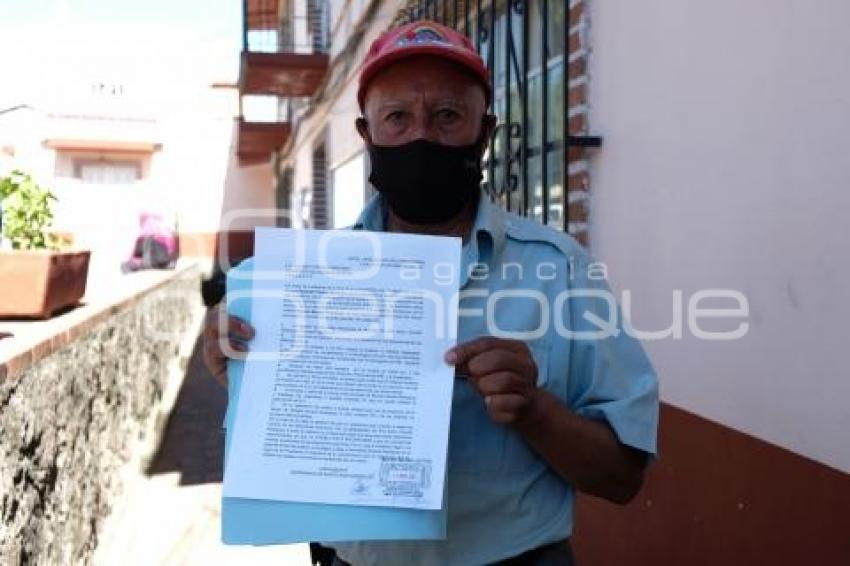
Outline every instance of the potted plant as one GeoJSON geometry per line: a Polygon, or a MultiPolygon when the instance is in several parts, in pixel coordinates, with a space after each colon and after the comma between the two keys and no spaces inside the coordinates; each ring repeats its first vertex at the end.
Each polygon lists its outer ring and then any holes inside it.
{"type": "Polygon", "coordinates": [[[30,175],[17,170],[0,179],[0,318],[47,318],[59,310],[77,304],[85,292],[90,255],[89,251],[58,250],[57,239],[47,231],[53,219],[51,205],[56,199],[52,192],[36,183],[30,175]]]}

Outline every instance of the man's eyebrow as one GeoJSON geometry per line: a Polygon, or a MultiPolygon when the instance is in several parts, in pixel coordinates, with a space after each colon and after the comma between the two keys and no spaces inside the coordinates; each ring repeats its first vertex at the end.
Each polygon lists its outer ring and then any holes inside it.
{"type": "Polygon", "coordinates": [[[462,98],[446,97],[437,100],[435,105],[448,105],[460,108],[465,108],[469,105],[462,98]]]}
{"type": "MultiPolygon", "coordinates": [[[[416,103],[414,100],[406,100],[401,97],[396,99],[386,100],[378,103],[374,110],[381,115],[387,111],[405,109],[416,103]]],[[[471,105],[462,98],[450,96],[446,96],[438,99],[430,106],[450,106],[462,110],[467,110],[471,105]]]]}
{"type": "Polygon", "coordinates": [[[383,112],[387,110],[403,108],[410,106],[411,102],[402,100],[391,100],[379,104],[376,109],[379,112],[383,112]]]}

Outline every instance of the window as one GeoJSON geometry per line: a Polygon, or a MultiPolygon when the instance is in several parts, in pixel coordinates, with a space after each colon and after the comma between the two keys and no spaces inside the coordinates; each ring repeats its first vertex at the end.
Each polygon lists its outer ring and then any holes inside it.
{"type": "Polygon", "coordinates": [[[557,1],[530,0],[525,2],[507,2],[500,0],[495,3],[495,13],[490,6],[482,8],[478,41],[481,54],[490,67],[494,83],[493,109],[502,125],[493,142],[492,157],[488,156],[486,165],[489,187],[506,208],[532,216],[560,229],[564,228],[563,134],[565,110],[561,93],[564,77],[564,3],[557,1]]]}
{"type": "Polygon", "coordinates": [[[313,151],[312,160],[312,192],[310,204],[310,216],[312,223],[312,228],[316,228],[323,229],[329,226],[328,186],[328,174],[325,147],[323,143],[316,146],[313,151]]]}
{"type": "Polygon", "coordinates": [[[276,223],[277,227],[283,227],[287,228],[292,226],[291,209],[290,211],[293,183],[293,169],[290,167],[286,167],[278,178],[276,188],[276,206],[277,210],[276,223]]]}
{"type": "Polygon", "coordinates": [[[559,229],[567,229],[565,220],[567,175],[566,158],[566,99],[564,95],[566,68],[565,58],[567,23],[567,0],[470,0],[454,2],[419,0],[410,3],[407,19],[428,17],[454,27],[470,37],[490,70],[493,83],[493,112],[499,117],[499,125],[484,160],[484,184],[489,193],[507,209],[536,218],[559,229]]]}
{"type": "Polygon", "coordinates": [[[74,159],[74,177],[85,183],[98,184],[132,184],[141,178],[141,164],[136,161],[116,161],[98,160],[100,161],[74,159]]]}

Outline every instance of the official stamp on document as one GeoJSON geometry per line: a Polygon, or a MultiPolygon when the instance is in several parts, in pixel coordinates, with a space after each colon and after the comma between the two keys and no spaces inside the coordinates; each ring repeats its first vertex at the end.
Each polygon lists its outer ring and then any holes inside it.
{"type": "Polygon", "coordinates": [[[430,459],[382,458],[379,475],[379,483],[385,496],[413,497],[418,498],[424,497],[424,492],[431,484],[431,476],[432,464],[430,459]]]}

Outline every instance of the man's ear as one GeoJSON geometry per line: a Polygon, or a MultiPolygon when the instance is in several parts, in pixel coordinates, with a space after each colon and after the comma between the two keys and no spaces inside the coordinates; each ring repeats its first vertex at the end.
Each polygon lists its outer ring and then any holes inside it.
{"type": "Polygon", "coordinates": [[[481,149],[482,157],[489,144],[489,142],[498,124],[498,117],[493,114],[485,114],[482,119],[481,144],[481,149]]]}
{"type": "Polygon", "coordinates": [[[372,143],[371,136],[369,131],[368,124],[367,120],[363,117],[358,117],[355,121],[355,125],[358,133],[365,143],[370,144],[372,143]]]}

